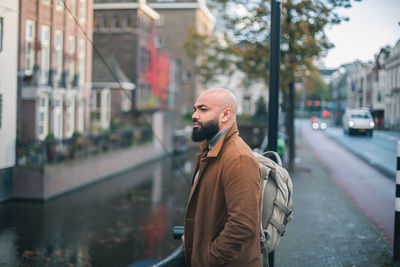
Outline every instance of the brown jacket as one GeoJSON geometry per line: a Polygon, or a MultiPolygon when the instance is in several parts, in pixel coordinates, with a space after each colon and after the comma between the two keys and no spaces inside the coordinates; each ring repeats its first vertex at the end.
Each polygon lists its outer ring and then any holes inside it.
{"type": "Polygon", "coordinates": [[[201,153],[197,154],[196,167],[194,174],[199,170],[199,175],[191,190],[186,211],[184,226],[186,266],[200,267],[217,266],[238,266],[242,267],[261,266],[259,233],[261,218],[261,188],[259,168],[252,151],[239,136],[236,124],[233,124],[206,157],[209,145],[204,141],[200,143],[201,153]]]}

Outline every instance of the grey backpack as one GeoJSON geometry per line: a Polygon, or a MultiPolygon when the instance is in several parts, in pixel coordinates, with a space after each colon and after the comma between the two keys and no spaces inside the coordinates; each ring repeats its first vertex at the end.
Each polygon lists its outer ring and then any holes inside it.
{"type": "Polygon", "coordinates": [[[280,157],[275,151],[268,151],[262,154],[254,152],[260,168],[261,176],[261,181],[263,186],[262,199],[262,218],[260,234],[262,254],[269,253],[275,250],[278,245],[281,238],[285,233],[287,223],[292,220],[292,201],[293,187],[291,179],[286,169],[282,167],[282,162],[280,157]],[[270,158],[272,156],[276,157],[277,163],[270,158]]]}

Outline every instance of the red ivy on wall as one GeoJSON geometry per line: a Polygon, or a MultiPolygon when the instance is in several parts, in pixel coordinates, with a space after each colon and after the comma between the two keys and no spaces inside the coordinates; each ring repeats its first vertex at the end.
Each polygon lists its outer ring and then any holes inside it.
{"type": "Polygon", "coordinates": [[[152,90],[153,95],[157,96],[160,100],[160,104],[165,104],[167,96],[167,91],[170,80],[170,66],[169,55],[165,52],[161,50],[157,50],[154,43],[154,31],[153,31],[149,40],[148,43],[147,49],[150,57],[150,61],[143,74],[146,81],[150,86],[152,90]]]}
{"type": "Polygon", "coordinates": [[[170,62],[169,57],[167,53],[159,50],[158,53],[157,63],[158,77],[156,86],[154,91],[152,92],[156,95],[160,97],[161,103],[163,103],[164,104],[167,98],[167,94],[168,86],[170,82],[170,62]]]}

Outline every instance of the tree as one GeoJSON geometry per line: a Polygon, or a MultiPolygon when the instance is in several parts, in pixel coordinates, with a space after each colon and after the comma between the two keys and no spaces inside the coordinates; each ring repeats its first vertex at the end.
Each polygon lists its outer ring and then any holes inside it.
{"type": "Polygon", "coordinates": [[[262,120],[266,121],[267,119],[267,115],[268,115],[267,111],[267,107],[266,103],[264,99],[264,97],[260,96],[256,102],[256,107],[255,112],[253,116],[253,119],[256,120],[262,120]]]}
{"type": "MultiPolygon", "coordinates": [[[[214,0],[219,10],[223,15],[225,29],[223,34],[211,36],[206,36],[193,32],[188,37],[185,46],[188,55],[202,55],[198,60],[198,69],[205,82],[215,79],[217,74],[228,74],[236,69],[245,73],[248,80],[262,80],[268,88],[269,78],[269,69],[270,1],[258,0],[214,0]]],[[[289,145],[289,171],[294,169],[295,148],[294,127],[294,111],[295,101],[294,86],[296,82],[305,82],[310,78],[310,74],[316,71],[315,61],[326,54],[333,45],[329,42],[324,30],[327,25],[338,24],[343,20],[348,20],[348,18],[342,17],[337,13],[337,8],[342,7],[347,8],[351,7],[351,2],[360,0],[284,0],[282,4],[281,33],[281,42],[280,89],[283,95],[283,111],[286,115],[286,129],[289,145]]]]}

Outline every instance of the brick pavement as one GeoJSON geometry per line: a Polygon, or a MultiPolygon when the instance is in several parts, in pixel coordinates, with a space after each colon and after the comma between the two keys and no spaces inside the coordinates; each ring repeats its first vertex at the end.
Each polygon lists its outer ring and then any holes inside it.
{"type": "Polygon", "coordinates": [[[299,131],[298,134],[296,151],[299,161],[296,165],[296,171],[292,176],[294,187],[294,221],[289,224],[286,234],[275,253],[275,266],[384,266],[390,266],[392,255],[392,247],[389,243],[354,205],[335,183],[330,178],[324,168],[306,144],[299,131]]]}

